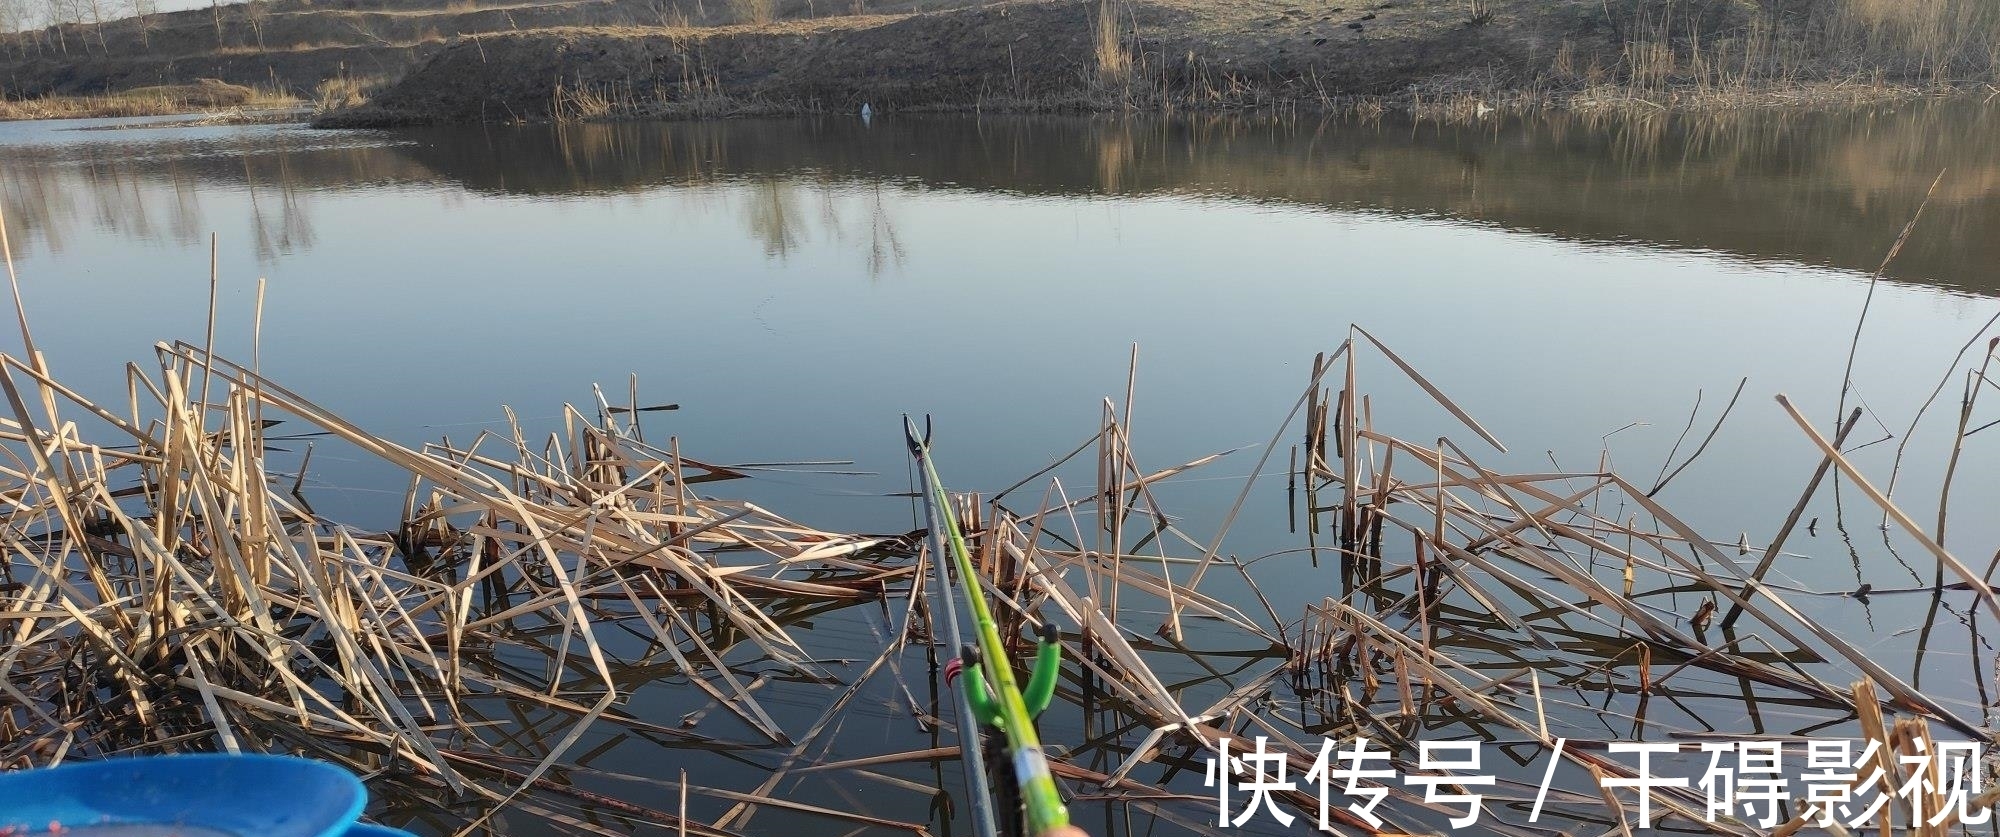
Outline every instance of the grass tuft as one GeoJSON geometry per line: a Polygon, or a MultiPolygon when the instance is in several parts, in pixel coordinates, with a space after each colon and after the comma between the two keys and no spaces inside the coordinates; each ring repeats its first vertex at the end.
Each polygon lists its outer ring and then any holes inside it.
{"type": "Polygon", "coordinates": [[[1097,80],[1100,85],[1107,87],[1123,87],[1132,77],[1133,61],[1124,44],[1117,14],[1109,0],[1100,0],[1093,28],[1094,57],[1097,80]]]}

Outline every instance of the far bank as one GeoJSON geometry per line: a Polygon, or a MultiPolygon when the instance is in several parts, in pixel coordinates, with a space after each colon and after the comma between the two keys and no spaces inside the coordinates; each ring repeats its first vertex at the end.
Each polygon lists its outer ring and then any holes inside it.
{"type": "Polygon", "coordinates": [[[335,127],[833,112],[1139,110],[1411,111],[1450,117],[1540,107],[1587,109],[1692,109],[1844,103],[1986,84],[2000,65],[2000,9],[1972,0],[1945,0],[1863,11],[1854,0],[1774,0],[1676,4],[1652,0],[1525,2],[1396,0],[1344,6],[1243,0],[1019,0],[899,14],[848,15],[719,26],[571,27],[468,36],[442,48],[360,106],[325,115],[319,124],[335,127]]]}

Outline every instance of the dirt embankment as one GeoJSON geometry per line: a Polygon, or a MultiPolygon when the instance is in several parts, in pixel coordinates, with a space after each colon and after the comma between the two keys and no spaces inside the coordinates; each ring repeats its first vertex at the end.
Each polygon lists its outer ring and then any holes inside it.
{"type": "Polygon", "coordinates": [[[324,125],[364,125],[795,112],[907,109],[1085,109],[1372,108],[1400,105],[1470,116],[1488,109],[1562,103],[1584,107],[1725,107],[1752,100],[1787,105],[1936,86],[2000,83],[2000,4],[1990,0],[1942,0],[1886,5],[1876,0],[833,0],[257,0],[215,8],[0,36],[0,80],[9,96],[97,94],[204,77],[285,89],[308,98],[328,78],[362,88],[399,79],[363,107],[331,116],[324,125]]]}
{"type": "Polygon", "coordinates": [[[442,42],[403,46],[339,46],[272,54],[237,53],[182,57],[139,57],[93,58],[77,60],[36,59],[0,68],[13,86],[6,90],[8,97],[31,98],[73,96],[124,95],[136,88],[181,84],[208,77],[235,85],[271,88],[309,99],[318,82],[347,74],[365,78],[395,77],[444,46],[442,42]]]}
{"type": "MultiPolygon", "coordinates": [[[[390,81],[458,37],[561,27],[720,26],[748,21],[751,4],[777,22],[826,15],[830,0],[555,0],[240,0],[212,7],[0,34],[0,94],[17,99],[50,96],[94,96],[122,92],[132,87],[184,83],[207,77],[245,85],[288,87],[293,94],[309,95],[316,84],[336,76],[390,81]]],[[[904,12],[920,5],[934,10],[975,3],[979,0],[863,0],[863,7],[873,12],[904,12]]],[[[838,0],[842,11],[852,8],[852,0],[838,0]]]]}
{"type": "Polygon", "coordinates": [[[409,12],[378,9],[304,9],[274,12],[268,3],[242,4],[111,21],[99,26],[74,25],[0,36],[0,84],[9,98],[119,94],[135,87],[190,83],[203,76],[242,85],[290,88],[290,92],[307,96],[317,83],[338,76],[393,79],[461,34],[506,30],[522,17],[535,26],[562,25],[575,16],[564,14],[568,6],[604,6],[597,0],[533,8],[513,18],[507,10],[409,12]]]}
{"type": "Polygon", "coordinates": [[[1587,16],[1574,26],[1556,20],[1566,3],[1524,4],[1520,13],[1473,23],[1452,0],[1408,0],[1349,7],[1254,0],[1144,0],[1106,5],[1098,0],[1018,0],[942,11],[716,28],[555,29],[468,38],[441,51],[365,107],[324,120],[326,125],[353,126],[551,118],[855,110],[865,103],[876,109],[1084,108],[1122,103],[1156,107],[1253,106],[1332,102],[1359,95],[1390,95],[1431,86],[1504,86],[1525,82],[1565,37],[1600,40],[1587,16]]]}

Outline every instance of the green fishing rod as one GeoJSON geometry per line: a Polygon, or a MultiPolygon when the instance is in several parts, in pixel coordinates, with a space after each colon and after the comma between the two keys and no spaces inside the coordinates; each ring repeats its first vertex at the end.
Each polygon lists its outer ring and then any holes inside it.
{"type": "MultiPolygon", "coordinates": [[[[970,554],[930,455],[928,419],[923,433],[906,414],[905,427],[909,448],[921,472],[932,556],[939,562],[940,595],[947,597],[942,563],[948,555],[971,613],[977,644],[962,646],[958,691],[960,696],[962,756],[970,766],[977,757],[975,743],[964,731],[975,723],[995,728],[1003,735],[1014,777],[1019,787],[1029,837],[1070,837],[1083,834],[1069,825],[1069,817],[1040,746],[1033,719],[1051,702],[1060,668],[1060,635],[1051,623],[1044,622],[1034,668],[1025,693],[1017,684],[999,631],[983,593],[970,554]]],[[[975,824],[990,828],[990,800],[974,804],[975,824]],[[983,810],[987,820],[977,824],[983,810]]],[[[973,794],[990,793],[983,776],[968,776],[968,783],[979,782],[973,794]]],[[[956,634],[955,608],[948,608],[952,634],[956,634]]]]}

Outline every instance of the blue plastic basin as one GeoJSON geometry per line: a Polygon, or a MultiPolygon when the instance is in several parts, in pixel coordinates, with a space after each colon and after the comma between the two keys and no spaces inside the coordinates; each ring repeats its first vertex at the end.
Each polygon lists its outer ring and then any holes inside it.
{"type": "Polygon", "coordinates": [[[57,824],[67,837],[168,837],[344,837],[359,817],[367,797],[361,783],[347,771],[333,764],[286,756],[199,754],[104,760],[49,768],[0,773],[0,830],[10,827],[25,835],[41,835],[57,824]]]}
{"type": "Polygon", "coordinates": [[[384,826],[365,824],[355,824],[345,831],[343,837],[416,837],[409,832],[384,826]]]}

